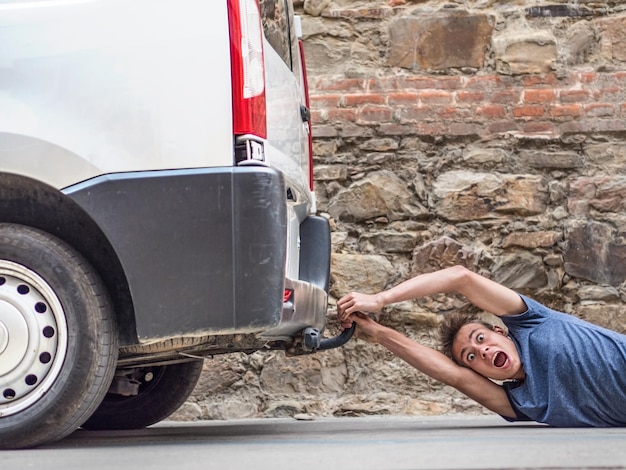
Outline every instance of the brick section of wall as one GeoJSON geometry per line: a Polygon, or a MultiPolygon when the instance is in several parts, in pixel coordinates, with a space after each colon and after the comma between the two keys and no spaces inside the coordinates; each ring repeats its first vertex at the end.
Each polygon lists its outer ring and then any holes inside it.
{"type": "Polygon", "coordinates": [[[451,136],[478,135],[482,137],[492,137],[503,134],[521,137],[540,137],[555,138],[572,133],[615,132],[626,130],[626,72],[573,72],[564,78],[558,78],[553,74],[538,76],[511,77],[496,75],[447,77],[393,77],[354,79],[320,78],[312,83],[311,92],[314,126],[331,125],[340,131],[347,123],[373,127],[379,135],[396,134],[400,127],[404,135],[427,136],[451,136]]]}

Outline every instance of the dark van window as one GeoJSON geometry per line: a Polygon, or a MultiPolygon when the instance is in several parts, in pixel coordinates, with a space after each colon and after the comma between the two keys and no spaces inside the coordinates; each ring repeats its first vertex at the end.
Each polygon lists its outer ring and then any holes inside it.
{"type": "Polygon", "coordinates": [[[293,26],[289,21],[292,15],[291,8],[291,0],[259,0],[261,14],[264,32],[267,40],[289,68],[293,69],[292,46],[296,44],[295,33],[293,26]]]}

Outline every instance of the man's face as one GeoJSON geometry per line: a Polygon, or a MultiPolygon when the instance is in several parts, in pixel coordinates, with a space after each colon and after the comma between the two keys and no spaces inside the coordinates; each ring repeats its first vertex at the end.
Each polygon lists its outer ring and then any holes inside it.
{"type": "Polygon", "coordinates": [[[497,380],[520,379],[524,378],[524,373],[518,351],[513,342],[502,328],[495,326],[493,330],[480,323],[469,323],[460,328],[453,342],[452,351],[455,358],[458,362],[465,365],[483,376],[497,380]]]}

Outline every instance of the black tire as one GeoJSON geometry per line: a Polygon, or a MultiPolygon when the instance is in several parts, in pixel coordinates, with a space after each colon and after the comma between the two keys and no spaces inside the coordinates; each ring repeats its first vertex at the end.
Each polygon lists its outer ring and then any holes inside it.
{"type": "Polygon", "coordinates": [[[140,383],[138,395],[125,396],[108,393],[94,414],[82,425],[83,429],[98,430],[119,430],[140,429],[156,423],[168,417],[182,405],[194,390],[202,371],[203,359],[169,365],[148,367],[136,369],[133,375],[140,383]]]}
{"type": "Polygon", "coordinates": [[[111,304],[102,282],[91,266],[76,250],[50,234],[26,226],[11,224],[0,224],[0,448],[27,448],[61,439],[75,430],[90,416],[99,404],[110,386],[117,362],[118,341],[111,304]]]}

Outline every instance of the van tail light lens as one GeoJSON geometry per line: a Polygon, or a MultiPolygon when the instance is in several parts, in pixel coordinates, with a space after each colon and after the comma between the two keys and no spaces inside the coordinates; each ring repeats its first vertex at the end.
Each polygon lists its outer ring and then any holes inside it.
{"type": "Polygon", "coordinates": [[[262,23],[257,0],[228,0],[231,59],[233,118],[233,130],[236,135],[250,134],[263,138],[267,138],[265,78],[262,23]]]}

